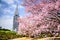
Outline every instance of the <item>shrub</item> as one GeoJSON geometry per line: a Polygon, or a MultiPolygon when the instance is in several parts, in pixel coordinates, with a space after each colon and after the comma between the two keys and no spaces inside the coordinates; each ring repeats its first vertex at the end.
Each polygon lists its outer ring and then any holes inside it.
{"type": "Polygon", "coordinates": [[[6,30],[1,29],[0,32],[0,40],[5,40],[17,38],[23,37],[23,35],[19,35],[15,32],[14,31],[6,30]]]}

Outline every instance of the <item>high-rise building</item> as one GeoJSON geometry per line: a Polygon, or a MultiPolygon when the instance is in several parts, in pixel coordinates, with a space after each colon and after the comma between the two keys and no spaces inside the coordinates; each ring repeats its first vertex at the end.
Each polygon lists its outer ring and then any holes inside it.
{"type": "Polygon", "coordinates": [[[2,26],[0,26],[0,29],[2,29],[2,26]]]}
{"type": "Polygon", "coordinates": [[[18,31],[18,27],[19,23],[17,22],[17,18],[19,18],[18,7],[18,5],[17,5],[14,16],[13,21],[13,30],[17,32],[18,31]]]}

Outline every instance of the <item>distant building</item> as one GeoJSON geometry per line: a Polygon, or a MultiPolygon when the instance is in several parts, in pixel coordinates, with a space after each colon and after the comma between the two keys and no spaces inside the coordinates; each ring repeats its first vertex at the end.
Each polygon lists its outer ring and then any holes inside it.
{"type": "Polygon", "coordinates": [[[18,27],[19,23],[17,22],[17,18],[19,18],[18,7],[18,5],[17,5],[14,16],[13,21],[13,30],[17,32],[18,31],[18,27]]]}
{"type": "Polygon", "coordinates": [[[1,25],[0,28],[1,29],[2,29],[1,25]]]}

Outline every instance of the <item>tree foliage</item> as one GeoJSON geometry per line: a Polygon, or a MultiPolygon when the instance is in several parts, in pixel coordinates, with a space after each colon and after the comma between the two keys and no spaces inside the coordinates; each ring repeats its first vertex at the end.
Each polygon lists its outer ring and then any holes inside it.
{"type": "Polygon", "coordinates": [[[0,40],[7,40],[17,38],[23,37],[23,35],[18,35],[16,32],[8,30],[9,29],[0,29],[0,40]]]}
{"type": "Polygon", "coordinates": [[[19,34],[28,35],[29,37],[34,36],[35,37],[41,34],[42,33],[47,33],[48,34],[49,33],[53,35],[54,36],[59,36],[60,34],[60,0],[23,0],[23,6],[27,9],[25,11],[29,13],[30,13],[30,15],[22,18],[19,18],[18,21],[20,23],[19,26],[18,30],[19,28],[18,32],[19,34]]]}

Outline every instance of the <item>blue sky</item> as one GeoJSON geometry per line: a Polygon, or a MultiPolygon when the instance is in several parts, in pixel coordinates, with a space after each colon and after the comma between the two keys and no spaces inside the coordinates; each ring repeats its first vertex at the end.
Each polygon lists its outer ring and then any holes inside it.
{"type": "Polygon", "coordinates": [[[22,17],[25,16],[25,10],[24,12],[25,9],[22,5],[21,7],[22,0],[0,0],[0,27],[1,25],[3,29],[4,28],[12,30],[13,24],[13,18],[15,11],[17,3],[18,3],[18,8],[19,12],[18,10],[20,16],[22,17]]]}

